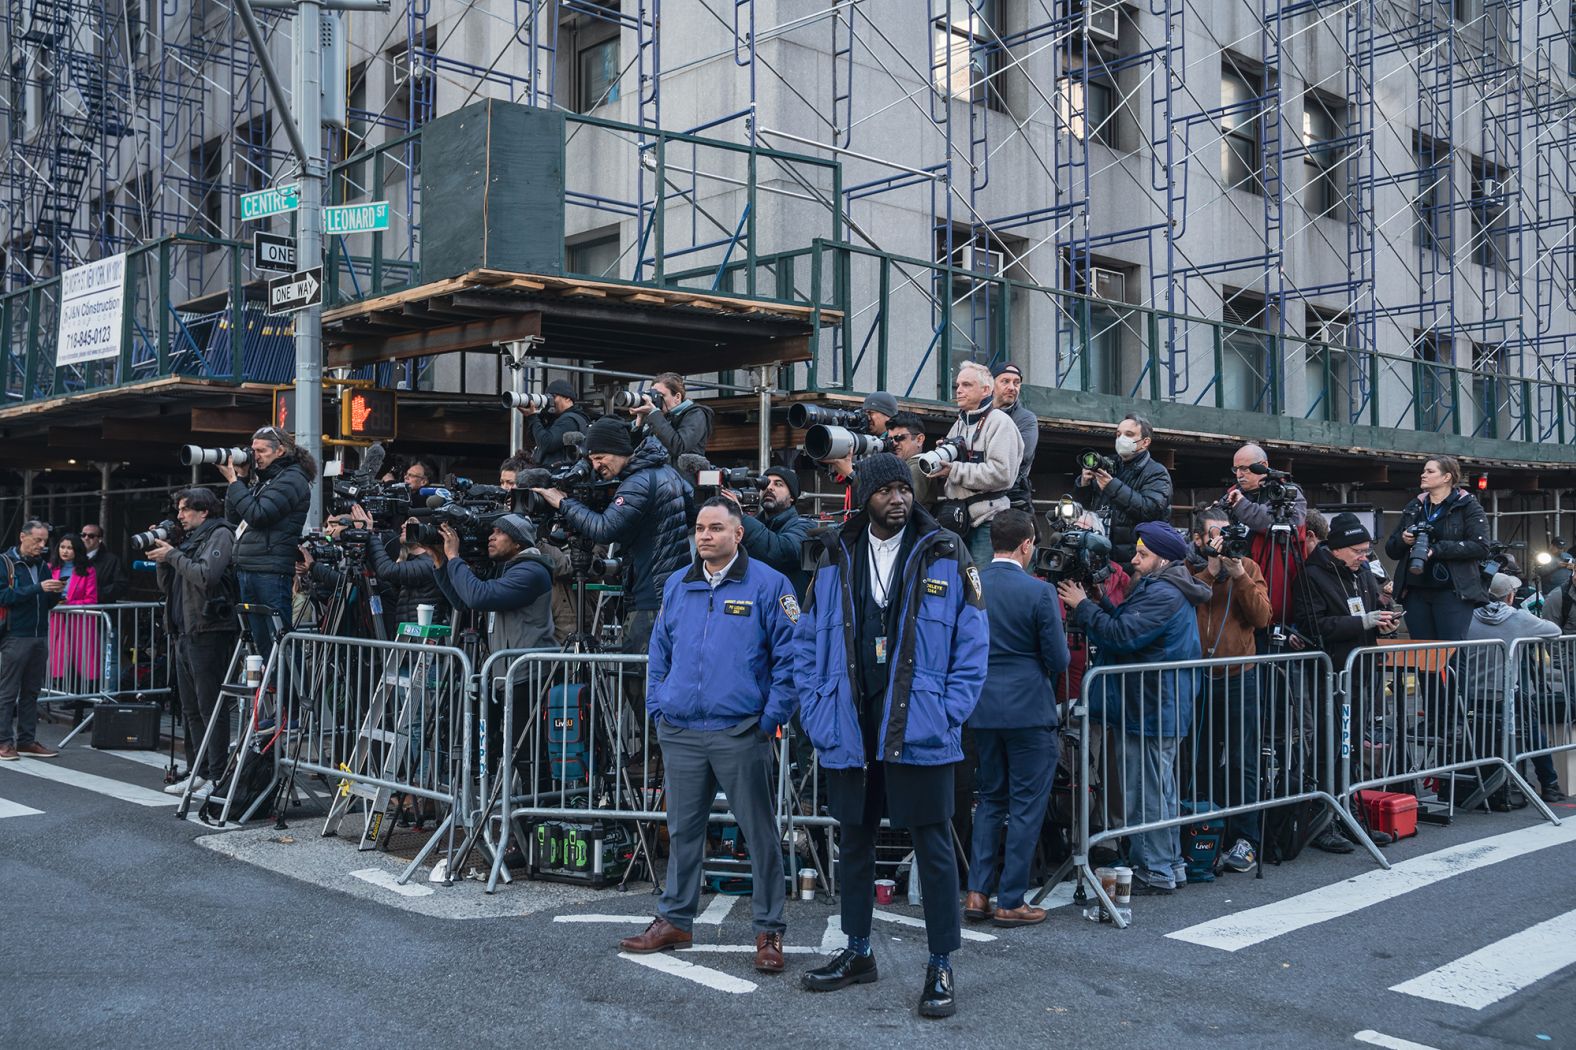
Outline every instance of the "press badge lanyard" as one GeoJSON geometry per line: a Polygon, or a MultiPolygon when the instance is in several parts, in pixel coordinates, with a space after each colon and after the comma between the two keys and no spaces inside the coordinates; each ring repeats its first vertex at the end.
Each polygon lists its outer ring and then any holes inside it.
{"type": "MultiPolygon", "coordinates": [[[[1366,612],[1360,592],[1360,588],[1355,578],[1351,581],[1353,590],[1359,592],[1352,595],[1347,596],[1347,602],[1350,615],[1361,616],[1366,612]]],[[[1345,588],[1345,583],[1343,580],[1343,591],[1345,588]]]]}
{"type": "MultiPolygon", "coordinates": [[[[882,580],[880,572],[876,567],[875,551],[873,544],[868,551],[871,562],[872,578],[872,596],[884,614],[888,604],[892,584],[896,574],[899,559],[895,554],[885,580],[882,580]]],[[[875,637],[875,652],[877,664],[886,664],[888,655],[886,634],[875,637]]]]}

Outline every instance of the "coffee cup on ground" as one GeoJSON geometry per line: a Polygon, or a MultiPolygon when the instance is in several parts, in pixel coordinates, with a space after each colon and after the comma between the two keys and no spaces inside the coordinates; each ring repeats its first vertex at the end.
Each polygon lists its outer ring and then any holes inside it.
{"type": "Polygon", "coordinates": [[[896,884],[894,880],[886,879],[877,879],[875,883],[875,899],[877,904],[891,904],[895,896],[896,884]]]}

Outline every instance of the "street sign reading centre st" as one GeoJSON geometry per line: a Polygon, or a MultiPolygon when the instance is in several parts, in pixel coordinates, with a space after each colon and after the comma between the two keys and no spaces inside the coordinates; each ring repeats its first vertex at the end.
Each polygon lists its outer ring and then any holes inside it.
{"type": "Polygon", "coordinates": [[[275,314],[293,313],[320,303],[322,299],[322,267],[319,266],[282,277],[271,279],[268,285],[268,312],[275,314]]]}
{"type": "Polygon", "coordinates": [[[323,225],[325,235],[332,236],[388,230],[390,222],[388,200],[358,204],[352,204],[326,207],[323,211],[323,225]]]}
{"type": "Polygon", "coordinates": [[[296,183],[277,187],[272,187],[241,195],[241,221],[250,221],[297,210],[299,206],[299,187],[296,183]]]}

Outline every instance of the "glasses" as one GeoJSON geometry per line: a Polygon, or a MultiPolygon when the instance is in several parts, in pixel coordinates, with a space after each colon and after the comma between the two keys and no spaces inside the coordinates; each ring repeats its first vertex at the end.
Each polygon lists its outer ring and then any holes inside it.
{"type": "Polygon", "coordinates": [[[406,471],[403,476],[406,481],[412,480],[427,481],[425,473],[418,471],[406,471]]]}
{"type": "Polygon", "coordinates": [[[85,532],[81,534],[84,540],[93,540],[102,539],[102,533],[95,533],[85,532]]]}
{"type": "Polygon", "coordinates": [[[1252,472],[1252,465],[1248,466],[1232,466],[1232,473],[1238,475],[1252,472]]]}
{"type": "Polygon", "coordinates": [[[917,440],[917,435],[901,433],[894,433],[890,435],[891,439],[894,443],[917,440]]]}

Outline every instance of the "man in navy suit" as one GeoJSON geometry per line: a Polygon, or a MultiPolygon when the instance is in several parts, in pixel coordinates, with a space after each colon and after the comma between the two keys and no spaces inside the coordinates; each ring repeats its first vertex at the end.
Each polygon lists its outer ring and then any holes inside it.
{"type": "Polygon", "coordinates": [[[977,781],[979,800],[974,817],[965,919],[977,922],[990,918],[998,928],[1042,923],[1047,913],[1025,902],[1030,866],[1051,792],[1058,755],[1055,679],[1068,668],[1069,653],[1056,591],[1027,572],[1034,549],[1034,522],[1026,512],[1010,510],[998,514],[989,525],[994,561],[980,573],[991,633],[988,670],[978,705],[966,723],[973,733],[979,757],[977,781]],[[996,883],[997,901],[993,912],[988,901],[992,883],[996,883]],[[998,865],[998,848],[1006,821],[1005,849],[998,865]]]}

